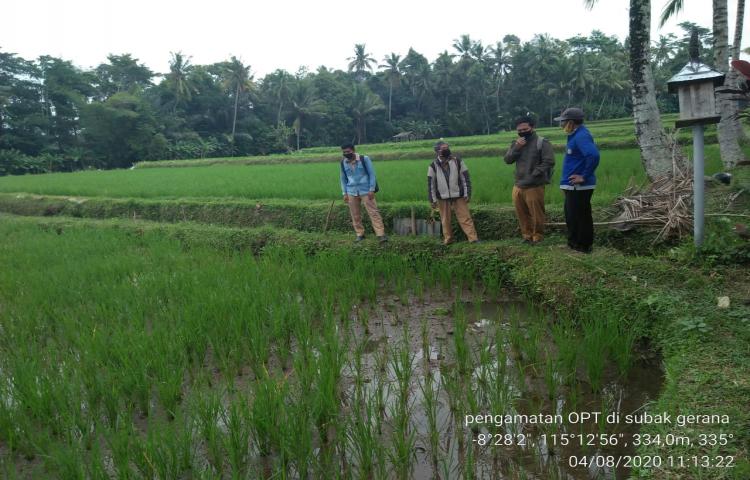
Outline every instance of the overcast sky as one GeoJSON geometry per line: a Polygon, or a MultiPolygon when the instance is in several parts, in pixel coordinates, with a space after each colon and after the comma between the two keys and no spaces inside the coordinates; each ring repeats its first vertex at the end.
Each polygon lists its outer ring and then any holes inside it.
{"type": "MultiPolygon", "coordinates": [[[[192,64],[207,64],[224,60],[234,55],[250,66],[257,79],[279,67],[295,73],[301,65],[313,69],[321,65],[345,70],[355,43],[365,43],[367,50],[380,62],[386,54],[393,52],[404,55],[411,46],[431,61],[463,33],[490,46],[507,34],[515,34],[525,42],[537,33],[547,33],[556,38],[565,39],[579,34],[588,35],[594,28],[624,40],[628,29],[628,0],[601,0],[592,12],[585,9],[582,0],[495,0],[382,0],[378,1],[288,0],[247,1],[143,0],[114,1],[100,0],[3,0],[0,28],[0,50],[32,59],[44,54],[61,57],[83,68],[90,68],[106,61],[106,55],[129,53],[156,72],[167,72],[170,53],[180,51],[192,58],[192,64]]],[[[711,28],[711,2],[707,0],[685,0],[686,9],[674,20],[658,31],[656,21],[666,0],[653,0],[653,20],[652,39],[669,32],[679,33],[677,23],[687,20],[711,28]]],[[[730,42],[735,20],[735,1],[730,1],[730,42]]],[[[743,34],[743,47],[749,42],[747,22],[743,34]]]]}

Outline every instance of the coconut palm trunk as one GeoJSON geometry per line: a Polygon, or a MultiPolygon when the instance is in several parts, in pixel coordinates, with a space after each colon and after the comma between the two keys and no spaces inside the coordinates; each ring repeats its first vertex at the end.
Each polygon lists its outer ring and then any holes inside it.
{"type": "MultiPolygon", "coordinates": [[[[672,143],[663,128],[656,99],[654,79],[650,63],[650,46],[651,4],[650,0],[630,0],[630,21],[629,25],[630,45],[630,73],[632,86],[631,91],[636,138],[638,143],[645,172],[650,179],[672,172],[672,143]]],[[[585,5],[590,8],[599,1],[596,0],[584,0],[585,5]]]]}
{"type": "Polygon", "coordinates": [[[636,137],[639,145],[643,166],[649,178],[653,179],[659,175],[670,174],[672,170],[671,153],[671,142],[663,128],[656,99],[654,79],[649,59],[650,53],[651,0],[630,0],[630,58],[633,111],[636,137]]]}
{"type": "MultiPolygon", "coordinates": [[[[718,94],[717,99],[722,118],[718,126],[718,136],[721,156],[724,167],[728,169],[733,167],[744,158],[739,143],[741,127],[736,115],[739,108],[736,100],[731,99],[732,94],[718,94]]],[[[725,86],[736,86],[738,78],[729,71],[728,22],[728,15],[727,0],[713,0],[713,21],[714,55],[713,63],[716,69],[727,75],[725,79],[725,86]]],[[[739,31],[735,32],[735,42],[738,48],[741,38],[741,24],[739,31]]],[[[738,4],[738,23],[742,22],[740,10],[744,10],[744,1],[741,9],[738,4]]],[[[733,45],[733,54],[738,49],[733,45]]]]}
{"type": "MultiPolygon", "coordinates": [[[[740,56],[743,30],[744,26],[745,0],[738,0],[737,3],[736,19],[734,39],[732,46],[732,60],[740,60],[740,56]]],[[[738,139],[741,144],[746,142],[746,135],[739,120],[736,120],[736,126],[738,135],[738,139]]],[[[738,71],[731,68],[729,74],[734,82],[735,85],[739,85],[740,79],[740,75],[738,71]]],[[[738,103],[733,103],[735,109],[739,112],[739,107],[738,103]]],[[[734,113],[731,118],[736,119],[736,113],[734,113]]]]}
{"type": "Polygon", "coordinates": [[[388,114],[388,122],[391,122],[392,101],[393,86],[393,82],[392,79],[389,83],[389,93],[388,114]]]}
{"type": "Polygon", "coordinates": [[[234,142],[234,140],[236,129],[236,125],[238,108],[238,104],[241,86],[239,82],[236,87],[235,93],[234,106],[233,119],[232,126],[232,130],[231,134],[232,142],[234,142]]]}
{"type": "Polygon", "coordinates": [[[302,117],[298,116],[293,124],[293,128],[295,132],[296,136],[296,151],[300,151],[300,139],[302,127],[302,117]]]}

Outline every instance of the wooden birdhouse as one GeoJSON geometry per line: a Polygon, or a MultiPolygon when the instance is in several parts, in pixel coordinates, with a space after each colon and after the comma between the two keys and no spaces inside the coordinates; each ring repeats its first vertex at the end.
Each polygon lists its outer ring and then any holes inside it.
{"type": "Polygon", "coordinates": [[[697,35],[693,35],[695,39],[691,38],[690,61],[674,76],[667,83],[669,92],[678,94],[680,115],[675,127],[679,128],[688,126],[718,123],[722,117],[716,112],[715,88],[723,84],[725,75],[713,69],[700,61],[697,35]]]}

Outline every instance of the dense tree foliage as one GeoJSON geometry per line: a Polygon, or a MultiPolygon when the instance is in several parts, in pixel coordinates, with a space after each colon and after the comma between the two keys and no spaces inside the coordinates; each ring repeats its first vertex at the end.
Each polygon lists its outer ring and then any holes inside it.
{"type": "MultiPolygon", "coordinates": [[[[594,30],[590,35],[561,40],[542,34],[525,43],[512,34],[489,46],[463,35],[432,61],[415,50],[386,53],[378,58],[361,43],[354,46],[346,71],[319,67],[315,72],[302,69],[294,73],[278,70],[256,79],[249,66],[236,58],[209,65],[193,65],[189,54],[172,52],[168,72],[162,75],[151,71],[130,55],[110,55],[106,62],[87,72],[64,60],[46,55],[32,61],[0,50],[0,175],[76,169],[129,167],[133,162],[154,159],[264,154],[353,141],[358,143],[387,141],[397,134],[410,131],[412,137],[471,135],[513,128],[512,119],[527,112],[537,116],[541,125],[548,125],[559,111],[570,105],[581,105],[593,120],[631,115],[628,44],[594,30]]],[[[666,80],[687,61],[687,33],[683,39],[671,34],[654,41],[651,55],[661,111],[676,111],[676,99],[666,93],[666,80]]],[[[701,29],[706,59],[711,58],[710,30],[701,29]]],[[[693,24],[683,23],[683,29],[688,33],[693,24]]]]}

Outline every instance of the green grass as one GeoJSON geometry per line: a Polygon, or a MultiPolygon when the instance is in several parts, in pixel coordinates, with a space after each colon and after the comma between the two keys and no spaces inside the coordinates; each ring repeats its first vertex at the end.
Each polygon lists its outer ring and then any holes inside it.
{"type": "MultiPolygon", "coordinates": [[[[263,223],[320,231],[330,199],[339,199],[337,163],[294,164],[142,169],[0,178],[2,200],[25,214],[129,217],[109,220],[0,217],[0,451],[0,469],[8,478],[97,478],[108,477],[190,478],[332,477],[409,477],[415,468],[414,447],[424,446],[433,471],[458,469],[455,451],[470,446],[462,462],[469,478],[481,455],[461,432],[446,445],[442,415],[479,411],[535,410],[567,391],[565,410],[575,410],[590,390],[608,391],[602,380],[605,364],[624,378],[634,361],[632,345],[646,337],[663,356],[666,373],[665,388],[652,411],[729,414],[731,426],[690,427],[691,433],[732,433],[736,441],[726,447],[700,448],[700,453],[736,454],[739,466],[736,470],[641,471],[639,475],[656,478],[673,474],[691,478],[748,478],[750,367],[747,307],[742,305],[748,282],[733,284],[748,271],[725,262],[722,268],[683,263],[688,248],[675,248],[671,259],[627,256],[611,248],[598,248],[592,256],[570,255],[553,232],[539,249],[519,248],[517,239],[444,249],[432,238],[396,238],[384,250],[370,240],[353,251],[349,237],[330,232],[348,230],[348,212],[338,202],[327,236],[296,231],[142,222],[135,217],[170,221],[193,220],[252,228],[263,223]],[[509,281],[530,298],[560,309],[554,326],[538,308],[530,321],[511,314],[511,329],[494,328],[478,339],[460,308],[446,309],[440,315],[455,311],[451,336],[440,343],[419,330],[419,320],[404,322],[401,336],[365,362],[356,328],[383,329],[378,303],[386,294],[398,295],[398,308],[412,309],[409,297],[421,303],[438,290],[452,302],[457,289],[471,289],[475,310],[509,281]],[[413,366],[409,338],[422,345],[435,345],[449,358],[436,367],[413,366]],[[15,192],[101,198],[97,200],[16,198],[15,192]],[[546,387],[544,392],[524,390],[527,374],[546,387]],[[716,310],[716,296],[731,295],[732,309],[716,310]],[[491,345],[507,345],[518,353],[517,361],[491,345]],[[555,343],[551,352],[538,350],[545,338],[555,343]],[[426,415],[422,433],[413,416],[426,415]],[[422,368],[433,368],[434,377],[423,376],[422,368]]],[[[426,204],[424,178],[428,160],[377,161],[379,157],[429,154],[433,140],[405,144],[362,146],[376,161],[385,209],[406,217],[412,202],[426,204]]],[[[466,155],[475,189],[475,220],[484,232],[516,225],[509,204],[513,167],[485,155],[466,155]],[[509,225],[496,211],[508,210],[509,225]]],[[[637,150],[631,148],[604,148],[595,205],[609,204],[631,180],[644,180],[637,150]]],[[[480,152],[509,142],[514,132],[452,139],[454,150],[480,152]]],[[[604,142],[631,141],[632,123],[622,120],[589,125],[604,142]]],[[[546,189],[550,214],[559,216],[561,196],[556,186],[546,189]]],[[[320,148],[282,158],[337,156],[337,148],[320,148]]],[[[707,175],[719,169],[718,147],[707,146],[707,175]]],[[[690,450],[651,446],[638,453],[696,454],[690,450]]],[[[707,242],[715,255],[728,251],[709,227],[707,242]]],[[[667,434],[675,430],[648,424],[645,432],[667,434]]],[[[560,142],[564,135],[556,128],[542,134],[560,142]]],[[[737,185],[746,183],[738,170],[737,185]]]]}
{"type": "MultiPolygon", "coordinates": [[[[748,370],[746,308],[735,303],[728,315],[715,309],[715,296],[728,287],[715,272],[703,272],[658,259],[626,257],[606,248],[586,257],[569,255],[554,243],[530,250],[505,242],[444,251],[428,240],[401,240],[383,250],[372,243],[352,251],[348,239],[267,230],[245,231],[207,227],[168,226],[141,222],[19,218],[3,217],[0,227],[0,306],[2,310],[0,346],[0,441],[7,451],[2,460],[5,470],[23,470],[28,478],[84,476],[109,471],[118,476],[177,478],[231,476],[259,478],[276,471],[293,477],[306,470],[314,477],[328,477],[346,467],[363,474],[356,465],[344,467],[337,451],[373,452],[365,471],[406,478],[411,470],[414,426],[408,419],[423,402],[413,398],[421,384],[406,385],[413,371],[406,340],[384,346],[383,370],[398,370],[391,387],[372,376],[359,413],[371,426],[355,424],[345,401],[345,368],[359,356],[346,319],[354,304],[375,303],[390,291],[403,297],[405,285],[422,283],[424,287],[470,285],[479,278],[512,280],[522,291],[558,306],[562,315],[595,320],[605,310],[608,321],[617,321],[620,336],[635,318],[645,322],[638,327],[661,349],[667,369],[666,391],[652,411],[688,413],[727,413],[732,425],[694,429],[693,433],[726,430],[737,440],[724,448],[700,448],[700,453],[736,454],[741,467],[734,471],[682,471],[691,478],[746,478],[750,419],[746,407],[748,370]],[[711,335],[683,328],[684,317],[704,319],[711,335]],[[227,249],[205,248],[224,238],[227,249]],[[253,257],[246,248],[232,249],[240,244],[263,254],[253,257]]],[[[539,408],[524,394],[523,377],[499,349],[488,355],[488,338],[503,345],[504,326],[487,332],[487,338],[471,339],[460,314],[452,337],[445,344],[460,366],[440,370],[445,403],[459,413],[473,409],[539,408]],[[484,372],[488,380],[475,383],[467,372],[484,372]],[[481,350],[459,353],[477,343],[481,350]]],[[[574,323],[568,323],[554,334],[558,351],[573,348],[574,323]]],[[[525,335],[518,339],[525,361],[542,358],[525,335]]],[[[456,459],[441,445],[430,463],[450,466],[456,459]]],[[[419,321],[411,324],[402,339],[418,338],[419,321]]],[[[565,355],[582,360],[579,375],[591,368],[581,354],[565,355]]],[[[673,450],[651,446],[650,453],[671,454],[673,450]]],[[[562,357],[549,365],[570,363],[562,357]]]]}
{"type": "MultiPolygon", "coordinates": [[[[184,167],[227,164],[301,163],[334,161],[340,157],[340,149],[336,146],[306,148],[289,154],[275,154],[264,156],[210,158],[202,159],[150,161],[138,163],[136,168],[184,167]]],[[[357,147],[362,152],[382,160],[389,159],[417,159],[431,156],[436,139],[427,139],[408,142],[387,142],[376,144],[365,144],[357,147]]],[[[604,148],[623,148],[636,146],[632,118],[624,118],[587,123],[600,146],[604,148]]],[[[477,152],[497,154],[505,149],[516,136],[515,131],[511,130],[489,135],[481,135],[445,138],[456,149],[477,152]]],[[[539,133],[554,143],[560,151],[564,146],[566,135],[559,127],[539,128],[539,133]]],[[[678,132],[678,140],[684,144],[690,143],[690,129],[683,129],[678,132]]],[[[671,127],[677,115],[665,115],[663,119],[665,127],[671,127]]],[[[715,127],[708,127],[706,142],[715,142],[715,127]]]]}
{"type": "MultiPolygon", "coordinates": [[[[308,164],[235,166],[227,165],[182,169],[163,168],[127,170],[95,171],[0,178],[0,192],[24,192],[36,194],[96,197],[174,198],[232,198],[255,199],[277,198],[290,199],[333,199],[341,197],[338,164],[308,164]]],[[[426,202],[426,176],[429,159],[380,162],[374,157],[380,187],[379,200],[388,202],[399,201],[426,202]]],[[[634,149],[615,150],[602,150],[602,159],[597,171],[598,183],[592,202],[596,205],[610,204],[626,187],[632,179],[638,183],[645,181],[638,151],[634,149]]],[[[473,188],[473,202],[490,204],[510,203],[513,180],[513,165],[507,165],[499,158],[486,157],[476,158],[466,157],[466,162],[471,172],[473,188]]],[[[706,173],[720,170],[718,147],[713,144],[706,149],[707,164],[706,173]]],[[[555,182],[547,189],[545,197],[548,204],[562,204],[563,198],[555,182]]],[[[559,179],[562,157],[556,156],[555,178],[559,179]]]]}

